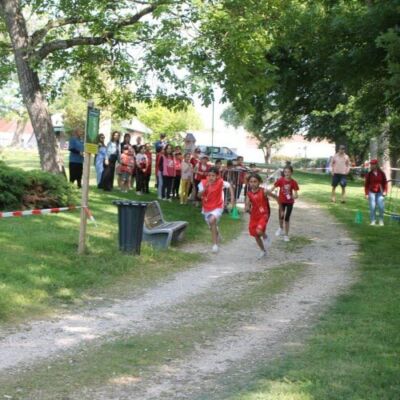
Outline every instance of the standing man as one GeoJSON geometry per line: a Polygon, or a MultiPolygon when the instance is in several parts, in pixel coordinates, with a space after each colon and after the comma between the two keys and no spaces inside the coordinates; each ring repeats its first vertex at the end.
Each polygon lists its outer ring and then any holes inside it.
{"type": "Polygon", "coordinates": [[[332,180],[332,193],[331,198],[332,202],[336,202],[336,187],[340,184],[342,191],[341,203],[345,203],[345,190],[347,183],[347,176],[350,171],[350,161],[349,157],[345,152],[345,145],[340,145],[337,153],[333,156],[331,164],[332,180]]]}
{"type": "Polygon", "coordinates": [[[142,145],[142,138],[141,136],[137,136],[136,139],[136,143],[133,147],[135,151],[135,155],[139,154],[139,150],[142,145]]]}
{"type": "Polygon", "coordinates": [[[166,134],[162,133],[161,135],[160,133],[160,138],[159,140],[155,142],[155,149],[156,153],[158,153],[162,151],[167,144],[167,141],[165,140],[166,136],[166,134]]]}
{"type": "Polygon", "coordinates": [[[76,179],[78,188],[81,188],[81,184],[83,168],[83,163],[84,159],[83,155],[84,149],[84,143],[82,139],[82,131],[79,129],[75,129],[69,141],[69,145],[68,149],[70,153],[69,158],[69,171],[70,177],[69,181],[73,184],[76,179]]]}

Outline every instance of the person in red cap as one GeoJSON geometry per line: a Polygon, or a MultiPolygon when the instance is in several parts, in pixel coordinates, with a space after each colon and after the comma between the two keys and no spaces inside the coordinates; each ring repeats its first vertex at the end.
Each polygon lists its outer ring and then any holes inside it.
{"type": "Polygon", "coordinates": [[[378,208],[379,214],[379,225],[382,226],[384,225],[384,198],[387,193],[387,179],[385,173],[380,169],[379,164],[377,159],[372,159],[370,162],[370,172],[367,173],[365,177],[365,183],[364,187],[366,200],[367,198],[369,202],[370,216],[370,225],[376,225],[376,208],[378,208]]]}

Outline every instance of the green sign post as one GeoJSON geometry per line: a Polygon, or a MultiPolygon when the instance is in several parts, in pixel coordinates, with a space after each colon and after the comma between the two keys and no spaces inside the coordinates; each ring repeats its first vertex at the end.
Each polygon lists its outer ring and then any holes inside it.
{"type": "Polygon", "coordinates": [[[78,254],[84,254],[86,246],[86,232],[88,208],[89,192],[90,164],[91,166],[91,154],[96,154],[98,149],[98,140],[100,116],[100,110],[96,109],[92,101],[91,100],[88,104],[85,138],[85,151],[83,169],[82,189],[80,230],[79,235],[78,254]]]}
{"type": "Polygon", "coordinates": [[[92,107],[88,107],[86,127],[85,148],[85,153],[96,154],[98,149],[98,139],[100,119],[100,110],[92,107]]]}

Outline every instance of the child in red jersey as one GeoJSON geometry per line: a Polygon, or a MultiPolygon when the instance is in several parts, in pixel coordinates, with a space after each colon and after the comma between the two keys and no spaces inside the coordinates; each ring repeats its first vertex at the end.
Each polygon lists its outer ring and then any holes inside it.
{"type": "Polygon", "coordinates": [[[270,208],[268,196],[273,198],[278,201],[278,197],[270,191],[260,187],[262,180],[259,174],[253,173],[248,178],[249,189],[247,193],[246,202],[246,211],[250,211],[249,231],[250,235],[254,237],[261,251],[257,258],[260,259],[267,255],[267,246],[268,238],[266,232],[268,222],[270,215],[270,208]]]}
{"type": "Polygon", "coordinates": [[[224,188],[229,188],[231,193],[232,205],[234,204],[234,193],[231,185],[220,177],[218,169],[212,166],[209,171],[206,179],[201,180],[198,187],[198,195],[202,200],[202,212],[208,225],[209,225],[211,232],[213,245],[212,248],[212,253],[217,253],[219,249],[218,246],[219,233],[218,228],[218,222],[222,215],[224,208],[224,188]]]}
{"type": "Polygon", "coordinates": [[[280,236],[284,233],[284,239],[286,242],[290,241],[289,236],[288,237],[290,222],[290,218],[293,208],[294,202],[298,197],[297,191],[300,189],[296,181],[291,177],[293,173],[293,167],[289,165],[284,168],[283,172],[284,176],[280,178],[275,182],[274,186],[280,188],[279,193],[279,205],[280,203],[279,218],[280,228],[276,231],[276,236],[280,236]]]}

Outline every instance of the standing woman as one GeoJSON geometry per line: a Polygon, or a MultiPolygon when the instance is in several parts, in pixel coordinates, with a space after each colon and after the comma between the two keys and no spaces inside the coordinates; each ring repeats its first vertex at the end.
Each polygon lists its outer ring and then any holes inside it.
{"type": "Polygon", "coordinates": [[[137,148],[138,152],[136,155],[136,192],[139,196],[140,195],[146,192],[145,187],[146,182],[145,182],[147,167],[148,160],[146,154],[145,155],[146,150],[146,146],[144,145],[139,145],[137,148]]]}
{"type": "Polygon", "coordinates": [[[175,167],[176,173],[175,178],[173,184],[173,192],[172,196],[178,199],[179,199],[179,192],[181,180],[181,166],[183,158],[182,155],[181,149],[178,145],[177,147],[176,145],[174,154],[175,158],[175,167]]]}
{"type": "Polygon", "coordinates": [[[370,225],[376,225],[376,207],[379,211],[379,225],[382,226],[384,225],[384,197],[386,196],[388,187],[387,183],[387,179],[385,173],[379,168],[378,160],[374,159],[370,161],[370,166],[371,170],[365,177],[365,198],[369,201],[370,217],[370,225]]]}
{"type": "Polygon", "coordinates": [[[84,158],[83,154],[84,148],[84,143],[82,139],[82,131],[79,129],[75,129],[71,138],[69,141],[69,145],[68,149],[70,153],[69,160],[69,170],[70,178],[69,180],[72,184],[76,180],[78,188],[81,188],[81,184],[84,158]]]}
{"type": "Polygon", "coordinates": [[[160,158],[158,167],[160,172],[162,172],[162,199],[166,199],[171,202],[171,193],[173,186],[174,179],[176,174],[175,163],[175,158],[173,154],[173,149],[171,145],[167,144],[164,150],[164,154],[160,158]]]}
{"type": "Polygon", "coordinates": [[[147,158],[147,168],[145,174],[145,193],[149,193],[149,186],[152,170],[152,150],[151,152],[152,147],[151,147],[150,143],[146,143],[145,146],[146,149],[145,154],[147,158]]]}
{"type": "Polygon", "coordinates": [[[105,167],[103,174],[103,178],[101,183],[101,187],[106,191],[110,191],[113,189],[115,166],[120,154],[120,150],[119,145],[120,134],[118,131],[114,131],[111,136],[111,139],[107,146],[106,150],[105,167]]]}
{"type": "Polygon", "coordinates": [[[105,141],[105,137],[104,133],[99,135],[98,149],[97,153],[95,157],[95,164],[97,183],[98,188],[101,188],[101,182],[104,169],[104,164],[106,157],[107,150],[106,149],[105,141]]]}

